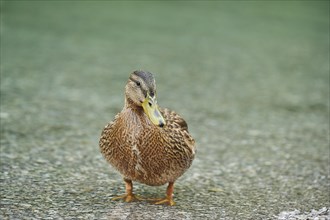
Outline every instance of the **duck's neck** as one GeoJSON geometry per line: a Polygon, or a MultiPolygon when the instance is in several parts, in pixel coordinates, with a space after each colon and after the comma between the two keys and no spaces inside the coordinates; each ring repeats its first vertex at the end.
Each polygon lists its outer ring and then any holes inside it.
{"type": "Polygon", "coordinates": [[[144,112],[142,106],[138,106],[130,99],[126,97],[125,98],[125,103],[123,111],[126,115],[128,119],[127,124],[133,123],[134,126],[143,124],[148,125],[148,126],[152,124],[144,112]]]}
{"type": "Polygon", "coordinates": [[[132,100],[127,97],[125,97],[125,102],[124,109],[131,109],[131,110],[139,112],[143,111],[143,110],[142,106],[137,106],[132,100]]]}

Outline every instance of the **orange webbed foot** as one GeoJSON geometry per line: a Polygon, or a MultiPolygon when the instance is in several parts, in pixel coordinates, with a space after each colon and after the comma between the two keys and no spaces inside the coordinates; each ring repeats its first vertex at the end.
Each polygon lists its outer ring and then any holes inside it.
{"type": "Polygon", "coordinates": [[[125,184],[126,194],[114,197],[115,198],[112,198],[113,201],[120,200],[124,200],[126,202],[132,202],[138,200],[145,200],[142,197],[138,196],[133,193],[133,184],[131,180],[124,178],[125,184]]]}
{"type": "Polygon", "coordinates": [[[173,199],[174,183],[172,182],[170,182],[167,188],[166,195],[166,197],[165,198],[157,199],[148,199],[148,200],[153,202],[153,204],[160,205],[165,205],[174,206],[175,204],[174,200],[173,199]]]}
{"type": "Polygon", "coordinates": [[[175,203],[173,199],[174,198],[170,198],[166,197],[167,198],[160,199],[156,199],[152,200],[155,202],[152,204],[159,205],[163,205],[174,206],[175,204],[175,203]]]}

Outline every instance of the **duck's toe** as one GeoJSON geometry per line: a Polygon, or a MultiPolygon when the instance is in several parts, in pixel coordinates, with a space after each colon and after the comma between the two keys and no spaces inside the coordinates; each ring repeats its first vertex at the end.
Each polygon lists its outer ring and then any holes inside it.
{"type": "Polygon", "coordinates": [[[172,199],[174,198],[164,197],[166,198],[158,199],[151,199],[153,202],[153,204],[158,205],[163,205],[174,206],[175,204],[174,200],[172,199]]]}
{"type": "Polygon", "coordinates": [[[130,194],[126,194],[118,196],[112,198],[113,201],[120,200],[124,200],[126,202],[131,202],[135,201],[144,200],[143,198],[139,196],[132,193],[128,193],[130,194]]]}
{"type": "Polygon", "coordinates": [[[173,199],[174,183],[175,182],[169,182],[166,193],[166,197],[165,198],[157,199],[147,199],[153,202],[153,204],[160,205],[162,204],[171,206],[175,205],[175,203],[173,199]]]}

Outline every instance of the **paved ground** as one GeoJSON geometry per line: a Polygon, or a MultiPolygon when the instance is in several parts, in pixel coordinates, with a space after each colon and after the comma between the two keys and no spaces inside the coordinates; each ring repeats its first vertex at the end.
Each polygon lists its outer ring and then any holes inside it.
{"type": "MultiPolygon", "coordinates": [[[[17,2],[1,1],[1,12],[1,204],[0,219],[7,219],[186,219],[286,219],[329,218],[329,1],[280,2],[170,2],[166,3],[134,2],[61,2],[23,1],[17,2]],[[160,105],[174,109],[185,117],[198,146],[198,154],[191,169],[176,183],[175,196],[177,207],[157,206],[142,202],[128,204],[111,201],[111,197],[123,192],[123,183],[120,176],[103,159],[98,148],[98,138],[103,127],[123,107],[123,89],[129,73],[136,69],[144,69],[155,73],[158,85],[158,100],[160,105]]],[[[167,187],[152,187],[136,184],[136,192],[144,196],[161,196],[167,187]]]]}

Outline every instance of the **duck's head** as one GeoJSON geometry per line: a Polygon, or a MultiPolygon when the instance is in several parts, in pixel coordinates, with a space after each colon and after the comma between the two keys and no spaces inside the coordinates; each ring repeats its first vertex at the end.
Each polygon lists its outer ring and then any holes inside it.
{"type": "Polygon", "coordinates": [[[150,72],[142,71],[138,70],[131,73],[125,88],[125,92],[126,100],[129,100],[129,102],[136,106],[142,107],[145,113],[151,121],[155,125],[162,127],[165,125],[165,121],[160,112],[158,108],[156,97],[156,84],[154,76],[150,72]]]}

